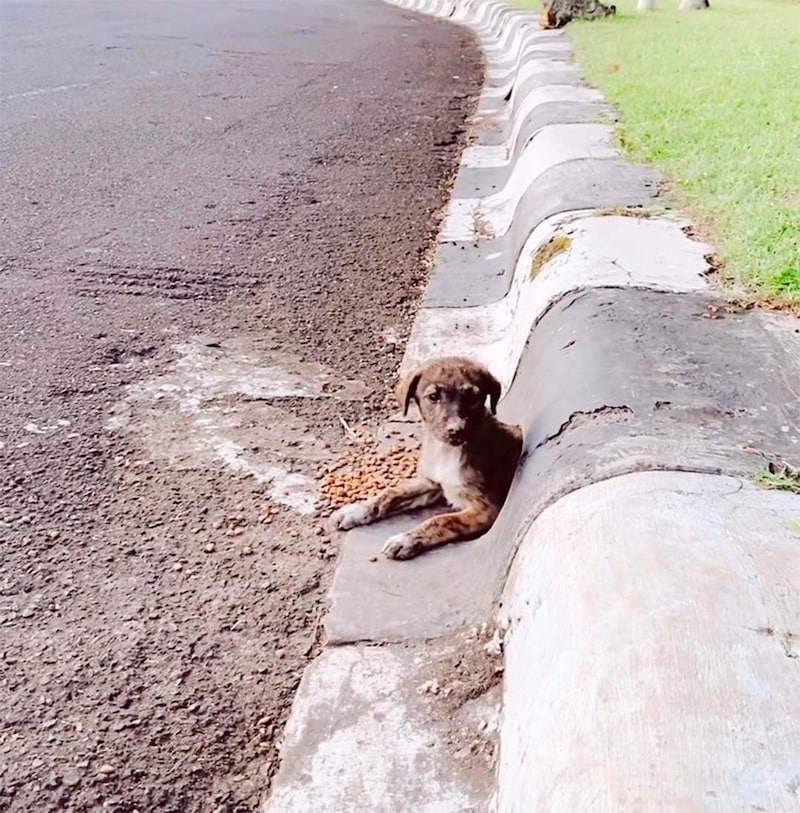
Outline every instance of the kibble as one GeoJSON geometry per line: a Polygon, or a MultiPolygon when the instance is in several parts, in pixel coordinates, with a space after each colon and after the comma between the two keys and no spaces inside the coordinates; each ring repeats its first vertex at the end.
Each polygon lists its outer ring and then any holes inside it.
{"type": "Polygon", "coordinates": [[[318,506],[320,515],[327,516],[341,506],[373,496],[385,488],[396,485],[400,481],[414,476],[417,469],[420,444],[399,442],[383,454],[374,443],[345,453],[332,464],[319,470],[315,475],[320,482],[320,501],[318,506]]]}

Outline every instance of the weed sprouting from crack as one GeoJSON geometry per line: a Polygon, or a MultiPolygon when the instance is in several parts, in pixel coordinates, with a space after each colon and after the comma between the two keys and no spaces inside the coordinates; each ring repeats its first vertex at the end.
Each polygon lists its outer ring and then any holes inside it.
{"type": "Polygon", "coordinates": [[[558,234],[553,236],[545,243],[538,248],[532,259],[530,273],[530,279],[534,279],[546,264],[555,257],[569,249],[572,243],[572,239],[569,235],[558,234]]]}
{"type": "Polygon", "coordinates": [[[800,471],[784,462],[778,463],[770,462],[767,467],[756,472],[753,476],[753,481],[758,485],[771,490],[787,491],[796,494],[800,494],[800,471]]]}
{"type": "Polygon", "coordinates": [[[796,520],[787,520],[782,524],[790,531],[796,534],[800,535],[800,521],[796,520]]]}

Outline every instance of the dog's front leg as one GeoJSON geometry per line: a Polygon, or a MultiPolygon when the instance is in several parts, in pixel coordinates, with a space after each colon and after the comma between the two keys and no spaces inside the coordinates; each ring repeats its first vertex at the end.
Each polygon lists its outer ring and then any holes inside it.
{"type": "Polygon", "coordinates": [[[438,515],[429,519],[407,532],[394,535],[387,540],[382,549],[383,554],[391,559],[409,559],[425,551],[451,542],[462,541],[480,536],[491,527],[498,514],[498,508],[488,503],[480,503],[455,512],[438,515]]]}
{"type": "Polygon", "coordinates": [[[400,482],[397,486],[387,488],[372,498],[342,507],[331,515],[330,522],[334,529],[345,530],[369,524],[385,517],[405,511],[430,505],[442,498],[442,488],[432,480],[418,477],[400,482]]]}

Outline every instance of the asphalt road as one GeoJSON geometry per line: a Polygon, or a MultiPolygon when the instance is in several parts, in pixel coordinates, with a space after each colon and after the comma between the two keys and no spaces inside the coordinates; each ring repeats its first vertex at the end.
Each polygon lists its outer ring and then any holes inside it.
{"type": "Polygon", "coordinates": [[[125,0],[4,0],[0,14],[0,143],[4,180],[0,187],[0,697],[0,809],[15,811],[255,811],[277,765],[276,745],[302,668],[316,650],[317,625],[336,552],[312,514],[317,467],[346,449],[342,423],[371,428],[386,415],[389,388],[426,273],[432,238],[480,82],[479,51],[464,31],[369,0],[125,0]]]}

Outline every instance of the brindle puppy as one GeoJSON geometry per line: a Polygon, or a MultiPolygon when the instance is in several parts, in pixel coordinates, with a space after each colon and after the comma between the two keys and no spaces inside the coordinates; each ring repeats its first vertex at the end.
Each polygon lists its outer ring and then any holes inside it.
{"type": "Polygon", "coordinates": [[[465,358],[450,357],[430,361],[400,382],[397,393],[405,415],[412,400],[417,404],[423,423],[422,443],[417,476],[385,490],[373,498],[343,507],[331,516],[333,528],[344,530],[371,523],[385,517],[445,500],[453,510],[430,518],[409,531],[391,536],[381,549],[388,558],[407,559],[427,550],[447,543],[474,538],[486,532],[493,524],[505,500],[514,476],[522,448],[521,428],[502,423],[494,417],[501,390],[500,384],[485,367],[465,358]]]}

